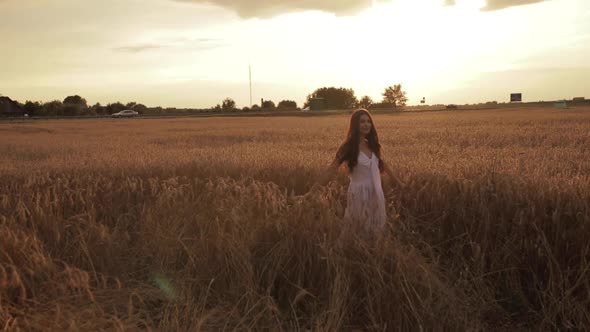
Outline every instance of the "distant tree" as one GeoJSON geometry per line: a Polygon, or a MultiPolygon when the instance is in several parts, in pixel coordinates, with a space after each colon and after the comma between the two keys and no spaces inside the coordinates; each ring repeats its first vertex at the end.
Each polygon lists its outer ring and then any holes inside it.
{"type": "Polygon", "coordinates": [[[297,104],[295,101],[289,100],[283,100],[279,102],[277,106],[280,109],[295,109],[297,108],[297,104]]]}
{"type": "Polygon", "coordinates": [[[33,116],[38,114],[39,113],[40,113],[42,106],[40,102],[38,102],[26,101],[23,107],[27,114],[29,114],[29,116],[33,116]]]}
{"type": "Polygon", "coordinates": [[[357,99],[353,90],[352,89],[329,87],[323,87],[316,90],[307,97],[304,107],[309,106],[312,99],[317,98],[323,98],[326,109],[349,109],[355,107],[357,104],[357,99]]]}
{"type": "Polygon", "coordinates": [[[276,107],[274,102],[270,100],[264,100],[261,107],[264,109],[275,109],[276,107]]]}
{"type": "Polygon", "coordinates": [[[80,107],[87,108],[87,101],[83,98],[78,95],[73,95],[75,96],[69,96],[64,99],[63,104],[66,105],[79,105],[80,107]]]}
{"type": "Polygon", "coordinates": [[[105,114],[106,110],[106,108],[101,105],[101,104],[97,102],[97,103],[89,107],[89,108],[94,114],[98,114],[100,115],[105,114]]]}
{"type": "Polygon", "coordinates": [[[59,116],[63,115],[63,108],[64,106],[62,102],[58,100],[54,100],[54,101],[44,103],[41,108],[40,113],[40,115],[51,116],[59,116]]]}
{"type": "Polygon", "coordinates": [[[259,105],[255,104],[254,104],[251,109],[253,111],[259,111],[261,108],[259,105]]]}
{"type": "Polygon", "coordinates": [[[93,116],[97,115],[97,114],[96,110],[93,107],[89,106],[91,107],[84,108],[80,108],[79,111],[78,115],[89,116],[93,116]]]}
{"type": "Polygon", "coordinates": [[[236,104],[234,100],[230,98],[227,98],[223,100],[221,107],[224,111],[230,111],[235,109],[236,108],[236,104]]]}
{"type": "Polygon", "coordinates": [[[221,105],[219,104],[216,105],[216,106],[212,108],[212,110],[217,111],[221,111],[222,109],[221,105]]]}
{"type": "Polygon", "coordinates": [[[133,110],[134,110],[134,107],[138,104],[135,102],[129,102],[125,105],[126,107],[126,109],[133,110]]]}
{"type": "Polygon", "coordinates": [[[154,113],[159,114],[163,112],[163,108],[160,106],[155,106],[157,107],[152,107],[147,110],[151,113],[154,113]]]}
{"type": "Polygon", "coordinates": [[[97,103],[88,107],[88,110],[92,113],[96,115],[96,114],[100,114],[99,115],[104,113],[104,108],[98,101],[97,103]]]}
{"type": "Polygon", "coordinates": [[[80,115],[82,114],[84,109],[82,105],[69,103],[63,105],[63,115],[68,116],[75,116],[80,115]]]}
{"type": "Polygon", "coordinates": [[[358,103],[358,107],[367,109],[371,107],[373,105],[373,101],[372,98],[366,95],[362,97],[358,103]]]}
{"type": "Polygon", "coordinates": [[[402,90],[401,84],[397,84],[386,88],[383,94],[383,102],[391,105],[392,107],[405,106],[407,101],[406,92],[402,90]]]}
{"type": "Polygon", "coordinates": [[[141,114],[143,114],[147,113],[148,109],[147,106],[146,106],[142,104],[136,104],[132,109],[137,112],[141,114]]]}
{"type": "Polygon", "coordinates": [[[117,103],[111,103],[106,106],[106,110],[108,114],[111,114],[119,112],[124,110],[127,109],[125,105],[120,102],[115,102],[117,103]]]}

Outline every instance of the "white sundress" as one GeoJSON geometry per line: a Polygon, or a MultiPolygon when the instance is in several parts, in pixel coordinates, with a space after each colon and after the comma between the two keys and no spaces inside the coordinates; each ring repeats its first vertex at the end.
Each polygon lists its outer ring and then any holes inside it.
{"type": "Polygon", "coordinates": [[[359,152],[358,162],[353,171],[349,176],[350,182],[347,194],[347,206],[345,212],[344,219],[353,223],[353,225],[371,233],[382,230],[385,225],[386,219],[386,212],[385,201],[379,168],[379,159],[373,152],[370,159],[363,152],[359,152]]]}

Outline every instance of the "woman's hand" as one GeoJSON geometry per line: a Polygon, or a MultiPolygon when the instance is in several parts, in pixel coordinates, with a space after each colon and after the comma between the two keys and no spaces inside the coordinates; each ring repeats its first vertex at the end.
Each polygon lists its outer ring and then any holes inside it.
{"type": "Polygon", "coordinates": [[[390,177],[390,185],[389,183],[392,192],[396,190],[406,190],[408,186],[403,182],[399,181],[399,179],[396,179],[392,177],[390,177]]]}
{"type": "Polygon", "coordinates": [[[338,168],[342,163],[342,159],[340,156],[340,150],[334,159],[327,169],[322,172],[319,177],[313,184],[309,190],[304,194],[295,197],[299,200],[306,200],[315,195],[319,191],[321,187],[327,185],[337,172],[338,168]]]}
{"type": "Polygon", "coordinates": [[[408,186],[398,177],[397,177],[389,165],[386,161],[382,161],[384,162],[384,169],[386,174],[388,175],[391,182],[392,187],[397,187],[401,190],[405,190],[408,186]]]}
{"type": "Polygon", "coordinates": [[[405,182],[400,181],[402,180],[397,179],[397,184],[400,190],[405,190],[409,187],[408,186],[405,182]]]}
{"type": "Polygon", "coordinates": [[[317,183],[316,183],[309,189],[310,190],[301,196],[304,199],[306,199],[316,194],[318,194],[317,193],[321,187],[321,185],[317,183]]]}
{"type": "Polygon", "coordinates": [[[321,187],[322,186],[317,183],[314,183],[310,189],[306,192],[300,195],[297,195],[293,196],[293,199],[298,202],[301,202],[307,200],[312,197],[318,192],[321,187]]]}

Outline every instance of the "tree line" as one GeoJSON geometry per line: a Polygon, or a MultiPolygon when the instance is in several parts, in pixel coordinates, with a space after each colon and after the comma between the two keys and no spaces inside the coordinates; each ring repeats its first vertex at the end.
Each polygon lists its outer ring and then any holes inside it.
{"type": "MultiPolygon", "coordinates": [[[[299,110],[297,103],[292,100],[282,100],[276,104],[271,100],[262,99],[260,104],[256,104],[251,107],[238,108],[236,103],[232,98],[228,97],[213,107],[201,109],[186,109],[155,107],[148,107],[143,104],[135,102],[122,103],[118,102],[103,105],[99,103],[89,105],[85,99],[78,95],[67,96],[63,101],[56,100],[43,103],[38,101],[28,101],[19,104],[29,116],[104,116],[125,110],[134,110],[141,114],[150,114],[154,115],[176,113],[207,112],[232,112],[279,111],[299,110]]],[[[382,108],[397,109],[406,105],[407,99],[406,94],[400,83],[386,88],[382,94],[383,98],[380,102],[374,102],[372,98],[368,96],[357,98],[353,89],[338,87],[323,87],[317,89],[306,97],[303,108],[310,107],[314,100],[320,100],[322,105],[321,109],[330,110],[360,108],[382,108]]]]}

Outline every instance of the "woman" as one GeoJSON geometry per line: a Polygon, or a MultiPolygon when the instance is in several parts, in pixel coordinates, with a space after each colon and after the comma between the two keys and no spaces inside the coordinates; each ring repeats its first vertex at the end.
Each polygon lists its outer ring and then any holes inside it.
{"type": "Polygon", "coordinates": [[[386,221],[386,210],[384,194],[382,189],[381,174],[384,172],[401,187],[406,187],[394,174],[383,158],[376,128],[369,112],[364,109],[358,109],[351,116],[347,137],[338,150],[334,160],[311,190],[313,191],[322,185],[326,184],[337,171],[341,164],[345,163],[349,174],[350,182],[347,194],[347,205],[344,218],[355,226],[371,233],[382,230],[386,221]]]}

